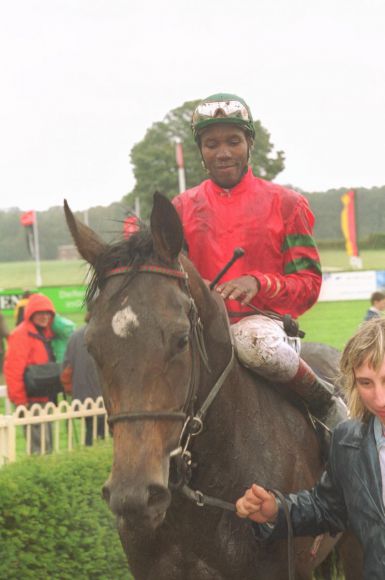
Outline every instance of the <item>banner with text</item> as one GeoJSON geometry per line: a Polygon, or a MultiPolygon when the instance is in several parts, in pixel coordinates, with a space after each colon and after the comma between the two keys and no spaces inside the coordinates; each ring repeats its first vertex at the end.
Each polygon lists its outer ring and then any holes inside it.
{"type": "MultiPolygon", "coordinates": [[[[39,292],[45,295],[51,299],[57,311],[61,314],[66,314],[75,312],[79,312],[82,310],[84,298],[85,296],[86,286],[82,285],[58,287],[51,286],[43,287],[39,287],[39,292]]],[[[23,293],[23,289],[12,289],[0,291],[0,310],[7,312],[8,311],[13,311],[17,302],[21,297],[23,293]]]]}
{"type": "Polygon", "coordinates": [[[347,272],[342,272],[324,273],[319,301],[332,301],[355,300],[369,300],[372,293],[378,290],[384,290],[385,286],[385,271],[351,271],[347,272]]]}

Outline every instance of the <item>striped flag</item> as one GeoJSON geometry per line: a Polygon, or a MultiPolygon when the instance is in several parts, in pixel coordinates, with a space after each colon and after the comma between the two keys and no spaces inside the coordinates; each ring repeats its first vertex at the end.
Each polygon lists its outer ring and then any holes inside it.
{"type": "Polygon", "coordinates": [[[346,249],[348,256],[355,257],[359,255],[357,240],[356,218],[355,203],[355,190],[350,190],[341,196],[341,200],[343,206],[341,214],[341,227],[345,240],[346,249]]]}

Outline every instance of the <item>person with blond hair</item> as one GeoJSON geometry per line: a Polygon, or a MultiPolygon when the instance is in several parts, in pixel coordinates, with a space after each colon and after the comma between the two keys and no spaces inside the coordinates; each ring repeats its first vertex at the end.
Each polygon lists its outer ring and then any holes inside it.
{"type": "MultiPolygon", "coordinates": [[[[343,384],[350,413],[350,419],[339,424],[334,430],[328,464],[320,479],[312,489],[284,496],[289,508],[294,534],[298,536],[317,535],[327,532],[335,534],[346,529],[352,530],[362,545],[364,554],[364,580],[385,579],[385,319],[374,319],[364,324],[348,342],[342,355],[340,366],[343,384]]],[[[254,483],[236,503],[237,512],[240,517],[250,519],[256,536],[259,540],[280,539],[287,535],[287,527],[283,508],[273,492],[254,483]]]]}

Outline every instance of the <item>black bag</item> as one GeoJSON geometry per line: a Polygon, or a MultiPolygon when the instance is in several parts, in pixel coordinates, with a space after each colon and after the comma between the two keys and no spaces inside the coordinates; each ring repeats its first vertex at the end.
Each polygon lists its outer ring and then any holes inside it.
{"type": "Polygon", "coordinates": [[[26,369],[24,375],[24,380],[28,397],[34,398],[47,397],[52,400],[56,397],[58,393],[64,391],[63,386],[60,380],[61,366],[59,363],[53,362],[43,364],[29,365],[26,369]]]}

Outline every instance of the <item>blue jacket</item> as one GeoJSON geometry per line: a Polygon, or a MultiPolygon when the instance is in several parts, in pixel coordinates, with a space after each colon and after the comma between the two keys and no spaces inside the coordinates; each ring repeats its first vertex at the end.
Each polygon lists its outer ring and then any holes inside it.
{"type": "MultiPolygon", "coordinates": [[[[328,466],[319,481],[312,490],[286,495],[295,536],[315,536],[324,532],[335,534],[348,528],[353,531],[361,543],[364,551],[364,580],[385,580],[385,513],[382,495],[382,483],[379,459],[374,432],[374,417],[367,424],[354,420],[345,421],[337,426],[333,434],[328,466]]],[[[272,531],[266,532],[266,526],[253,525],[257,538],[279,539],[286,536],[287,530],[283,509],[280,508],[276,525],[272,531]]]]}
{"type": "Polygon", "coordinates": [[[373,319],[374,318],[380,318],[381,316],[381,314],[376,308],[372,307],[368,309],[364,318],[364,321],[368,321],[373,319]]]}

